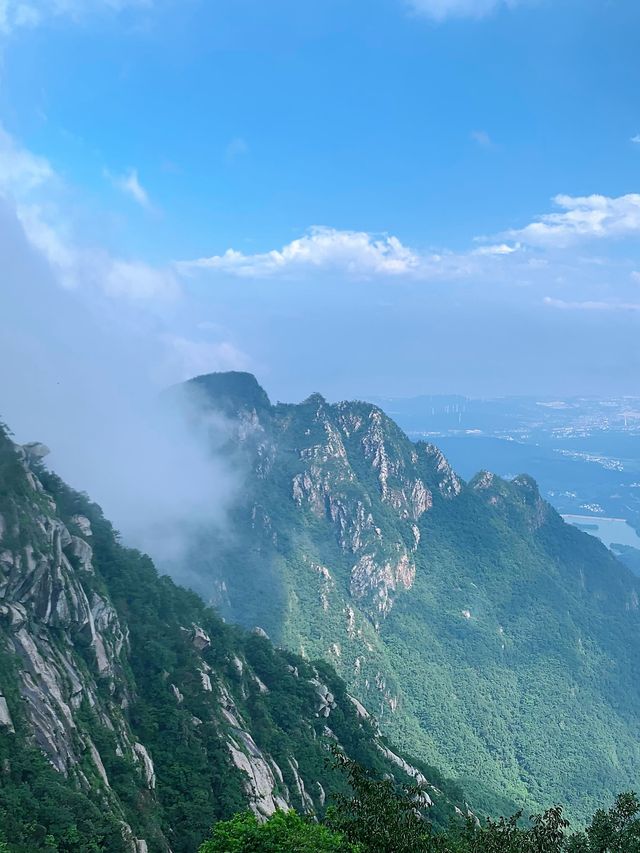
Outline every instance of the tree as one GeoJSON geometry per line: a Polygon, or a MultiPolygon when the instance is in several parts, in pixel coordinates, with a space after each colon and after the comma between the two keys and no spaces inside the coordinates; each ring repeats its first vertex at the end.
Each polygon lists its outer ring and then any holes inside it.
{"type": "Polygon", "coordinates": [[[360,853],[359,848],[347,842],[342,834],[300,816],[292,811],[286,812],[278,811],[264,823],[260,823],[250,811],[235,816],[231,820],[217,823],[212,830],[211,838],[201,845],[198,853],[360,853]]]}
{"type": "Polygon", "coordinates": [[[400,788],[390,779],[377,779],[368,771],[334,747],[333,751],[336,766],[342,769],[353,792],[352,796],[336,795],[328,817],[329,825],[342,832],[352,842],[359,845],[368,853],[418,853],[424,851],[446,851],[443,838],[434,835],[430,824],[423,814],[428,801],[425,796],[425,791],[418,785],[405,785],[400,788]]]}
{"type": "Polygon", "coordinates": [[[635,793],[626,793],[618,796],[613,807],[607,811],[601,810],[597,811],[585,833],[574,836],[571,840],[569,848],[570,853],[640,853],[640,802],[635,793]]]}

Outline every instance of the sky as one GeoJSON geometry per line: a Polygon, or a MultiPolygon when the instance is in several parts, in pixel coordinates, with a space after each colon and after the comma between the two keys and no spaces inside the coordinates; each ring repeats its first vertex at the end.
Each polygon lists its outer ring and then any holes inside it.
{"type": "Polygon", "coordinates": [[[64,413],[83,425],[82,409],[104,424],[104,408],[122,412],[134,399],[196,374],[233,368],[253,371],[274,400],[299,400],[318,390],[330,399],[429,394],[640,395],[640,54],[640,3],[629,0],[0,0],[0,415],[24,438],[71,435],[64,413]]]}

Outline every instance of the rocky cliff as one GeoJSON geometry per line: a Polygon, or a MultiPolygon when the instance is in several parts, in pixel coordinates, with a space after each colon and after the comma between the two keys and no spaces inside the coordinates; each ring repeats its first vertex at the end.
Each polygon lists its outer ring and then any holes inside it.
{"type": "Polygon", "coordinates": [[[158,577],[148,557],[124,548],[96,505],[69,489],[43,466],[43,445],[16,446],[0,428],[0,824],[13,850],[50,850],[53,837],[67,850],[108,849],[112,851],[193,851],[214,821],[246,806],[265,817],[278,808],[295,807],[304,812],[323,812],[328,796],[342,784],[327,763],[328,745],[336,743],[379,772],[425,780],[443,820],[455,807],[434,783],[426,767],[413,767],[388,747],[362,705],[349,695],[331,668],[276,650],[260,631],[245,634],[226,625],[195,596],[158,577]]]}
{"type": "Polygon", "coordinates": [[[635,733],[640,722],[638,581],[600,543],[565,524],[540,495],[534,481],[524,475],[507,482],[485,471],[464,484],[436,446],[412,442],[378,407],[361,402],[329,403],[317,393],[299,404],[271,404],[254,378],[246,374],[220,374],[195,378],[180,389],[192,398],[195,418],[219,410],[234,425],[228,449],[246,475],[244,497],[235,508],[233,547],[209,533],[195,546],[190,559],[202,594],[215,601],[229,619],[264,627],[276,641],[306,657],[323,656],[337,668],[354,694],[375,712],[384,729],[411,751],[420,753],[463,780],[487,809],[508,809],[510,802],[534,808],[552,801],[568,802],[578,816],[597,806],[605,788],[608,796],[637,782],[640,760],[635,733]]]}

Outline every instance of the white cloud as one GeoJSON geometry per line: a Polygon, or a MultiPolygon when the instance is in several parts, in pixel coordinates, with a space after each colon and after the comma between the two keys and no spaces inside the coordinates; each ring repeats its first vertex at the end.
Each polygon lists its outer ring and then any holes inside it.
{"type": "Polygon", "coordinates": [[[567,301],[550,297],[545,297],[544,304],[550,307],[563,310],[572,310],[606,312],[631,312],[640,311],[640,303],[634,303],[619,301],[599,301],[595,300],[579,301],[567,301]]]}
{"type": "Polygon", "coordinates": [[[219,341],[215,342],[189,339],[178,335],[166,335],[162,337],[169,350],[169,360],[174,373],[185,379],[198,375],[212,372],[234,370],[246,370],[251,367],[250,358],[228,341],[219,341]]]}
{"type": "Polygon", "coordinates": [[[529,245],[556,248],[564,248],[582,240],[625,237],[640,234],[640,194],[633,193],[613,198],[601,195],[574,197],[566,195],[558,195],[552,200],[561,211],[543,215],[522,229],[511,230],[505,233],[506,237],[529,245]]]}
{"type": "Polygon", "coordinates": [[[40,207],[22,205],[17,207],[17,215],[29,241],[46,259],[61,285],[68,288],[95,286],[108,296],[114,298],[124,298],[134,301],[174,300],[180,295],[181,289],[178,277],[171,268],[153,266],[140,261],[118,258],[101,249],[89,248],[77,245],[69,234],[64,232],[60,221],[57,217],[55,226],[48,221],[40,207]]]}
{"type": "Polygon", "coordinates": [[[148,210],[152,210],[152,206],[147,190],[141,185],[137,170],[132,169],[123,175],[113,175],[107,171],[105,173],[106,177],[111,181],[114,186],[142,207],[148,210]]]}
{"type": "Polygon", "coordinates": [[[177,278],[171,270],[163,268],[158,268],[139,261],[131,261],[114,258],[104,254],[101,261],[94,265],[94,269],[105,292],[111,297],[125,297],[129,299],[138,300],[175,299],[180,293],[180,286],[177,278]]]}
{"type": "Polygon", "coordinates": [[[9,34],[18,29],[33,27],[43,24],[46,20],[66,17],[76,21],[84,19],[93,14],[103,12],[118,12],[128,8],[137,8],[152,7],[154,0],[0,0],[0,34],[9,34]]]}
{"type": "Polygon", "coordinates": [[[229,142],[226,149],[226,156],[229,161],[234,161],[249,153],[249,146],[245,139],[241,137],[236,137],[229,142]]]}
{"type": "Polygon", "coordinates": [[[631,138],[631,142],[636,144],[640,144],[640,134],[638,134],[631,138]]]}
{"type": "Polygon", "coordinates": [[[155,267],[145,263],[114,257],[104,250],[80,245],[74,237],[72,224],[55,200],[56,190],[62,183],[49,162],[21,147],[5,130],[0,127],[0,196],[12,197],[16,215],[32,247],[36,249],[47,262],[60,284],[68,288],[87,286],[97,287],[108,296],[135,300],[175,299],[181,291],[178,276],[172,268],[155,267]]]}
{"type": "Polygon", "coordinates": [[[631,273],[631,277],[634,282],[640,283],[640,271],[632,271],[631,273]]]}
{"type": "Polygon", "coordinates": [[[13,138],[0,126],[0,188],[6,193],[13,195],[20,195],[30,191],[53,179],[54,175],[52,168],[46,159],[33,154],[17,145],[13,138]]]}
{"type": "Polygon", "coordinates": [[[481,18],[503,7],[512,7],[517,5],[518,0],[409,0],[410,7],[416,12],[424,15],[438,22],[450,17],[468,17],[481,18]]]}
{"type": "Polygon", "coordinates": [[[417,271],[421,265],[421,257],[392,236],[374,236],[366,232],[342,231],[325,227],[313,227],[304,236],[289,243],[281,249],[258,254],[248,255],[232,249],[227,250],[224,254],[182,263],[178,266],[185,271],[200,269],[219,271],[243,277],[267,277],[283,273],[327,269],[339,269],[354,277],[367,277],[375,275],[402,275],[417,271]]]}
{"type": "Polygon", "coordinates": [[[491,148],[493,145],[491,138],[487,132],[482,130],[473,130],[470,135],[472,140],[482,147],[491,148]]]}
{"type": "Polygon", "coordinates": [[[20,204],[16,209],[17,216],[31,245],[44,256],[64,286],[73,287],[77,283],[74,271],[77,264],[78,252],[72,248],[67,236],[62,233],[60,220],[56,228],[48,222],[42,208],[35,204],[20,204]]]}
{"type": "Polygon", "coordinates": [[[516,244],[512,246],[505,243],[482,246],[474,250],[473,254],[481,256],[501,256],[510,255],[520,250],[520,245],[516,244]]]}

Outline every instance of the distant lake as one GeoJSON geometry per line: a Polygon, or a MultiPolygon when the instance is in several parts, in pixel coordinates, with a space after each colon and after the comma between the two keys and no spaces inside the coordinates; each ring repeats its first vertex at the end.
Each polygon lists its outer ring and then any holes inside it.
{"type": "Polygon", "coordinates": [[[564,520],[588,533],[597,537],[608,547],[615,543],[629,546],[640,549],[640,537],[625,519],[599,517],[595,516],[563,515],[564,520]]]}

